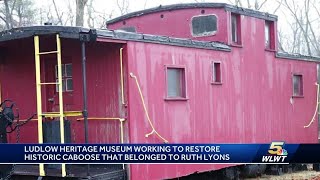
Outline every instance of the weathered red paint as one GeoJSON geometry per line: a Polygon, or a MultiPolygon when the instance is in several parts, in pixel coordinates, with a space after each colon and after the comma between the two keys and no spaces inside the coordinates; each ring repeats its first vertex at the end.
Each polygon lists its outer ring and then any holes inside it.
{"type": "MultiPolygon", "coordinates": [[[[136,75],[140,84],[150,117],[157,131],[171,143],[269,143],[274,140],[283,140],[289,143],[314,143],[318,142],[317,131],[317,123],[312,124],[309,128],[304,128],[309,122],[314,112],[316,102],[317,62],[312,62],[275,58],[275,51],[264,49],[264,20],[245,16],[241,16],[242,46],[232,46],[231,52],[209,50],[130,41],[123,45],[118,44],[126,41],[112,41],[99,39],[100,42],[89,43],[87,49],[87,66],[89,110],[89,117],[127,117],[126,126],[126,142],[133,143],[163,143],[154,134],[146,138],[145,134],[152,130],[146,118],[135,81],[130,77],[129,73],[136,75]],[[166,100],[166,66],[184,66],[186,72],[187,100],[166,100]],[[122,105],[120,97],[119,54],[120,47],[124,48],[125,99],[126,105],[122,105]],[[294,73],[303,74],[304,98],[292,98],[292,77],[294,73]],[[222,84],[212,84],[212,72],[211,65],[213,61],[221,61],[222,84]]],[[[16,100],[23,118],[36,111],[35,90],[34,56],[32,38],[1,44],[9,50],[5,60],[1,66],[1,73],[2,97],[16,100]]],[[[168,35],[178,37],[192,38],[190,34],[189,20],[192,16],[201,14],[201,9],[187,9],[146,15],[126,20],[127,25],[137,24],[138,32],[168,35]],[[164,14],[164,19],[157,21],[155,17],[160,18],[160,14],[164,14]]],[[[231,165],[144,165],[129,165],[130,179],[163,179],[184,176],[192,173],[223,168],[231,165]]],[[[82,98],[80,45],[78,41],[72,40],[62,40],[63,56],[71,57],[73,65],[74,89],[72,110],[81,110],[82,98]]],[[[89,138],[91,143],[102,143],[117,142],[119,128],[116,122],[89,120],[89,138]]],[[[215,13],[218,17],[218,31],[216,35],[197,39],[221,41],[230,44],[230,13],[220,9],[206,9],[206,13],[215,13]]],[[[35,122],[31,122],[21,129],[21,142],[37,142],[37,127],[35,122]]],[[[84,142],[83,121],[72,120],[72,142],[84,142]]],[[[49,39],[44,43],[56,45],[49,39]]],[[[121,27],[118,23],[113,28],[121,27]]],[[[15,141],[12,134],[10,141],[15,141]]]]}
{"type": "MultiPolygon", "coordinates": [[[[120,45],[108,43],[94,43],[87,46],[87,61],[88,93],[89,117],[96,117],[100,118],[109,117],[125,117],[125,110],[122,104],[120,104],[120,72],[119,53],[120,45]]],[[[36,112],[35,75],[33,40],[29,39],[6,43],[7,53],[5,61],[1,66],[2,98],[4,99],[9,98],[15,101],[20,110],[21,119],[25,119],[36,112]],[[16,47],[19,42],[19,48],[16,47]]],[[[65,105],[65,109],[71,111],[82,111],[82,96],[81,61],[80,44],[78,41],[66,40],[62,40],[62,60],[65,57],[73,63],[73,82],[74,90],[72,93],[73,99],[72,104],[65,105]]],[[[119,143],[119,121],[115,120],[89,120],[89,142],[94,143],[119,143]]],[[[20,142],[37,143],[37,125],[36,121],[32,121],[21,128],[20,142]]],[[[83,121],[76,121],[76,117],[70,117],[72,130],[72,143],[84,143],[84,125],[83,121]]],[[[49,88],[51,92],[56,90],[50,85],[43,88],[43,111],[52,111],[46,107],[48,97],[45,90],[49,88]]],[[[54,39],[39,39],[44,46],[52,45],[52,47],[45,48],[41,50],[53,49],[55,45],[54,39]]],[[[41,63],[46,63],[44,62],[49,59],[45,56],[41,56],[41,63]]],[[[10,142],[15,142],[15,132],[10,137],[10,142]]],[[[42,79],[44,80],[45,73],[43,68],[42,79]]],[[[49,72],[54,73],[54,71],[49,72]]]]}
{"type": "MultiPolygon", "coordinates": [[[[160,134],[168,139],[170,143],[269,143],[274,140],[284,140],[289,143],[317,143],[317,126],[315,122],[310,128],[304,128],[309,122],[314,112],[316,101],[317,63],[275,58],[275,51],[265,50],[264,41],[264,20],[241,15],[242,46],[233,46],[231,52],[224,52],[132,42],[128,42],[128,70],[138,77],[149,112],[155,127],[160,134]],[[187,101],[172,101],[166,100],[166,65],[186,66],[187,101]],[[304,98],[292,98],[292,73],[303,73],[304,98]],[[212,71],[211,66],[212,61],[221,61],[222,85],[211,84],[212,71]]],[[[138,32],[188,38],[193,38],[190,32],[189,21],[192,16],[199,15],[201,9],[189,9],[143,15],[126,20],[126,26],[135,26],[138,32]],[[160,14],[164,14],[164,19],[160,19],[160,14]]],[[[187,175],[197,171],[203,171],[222,168],[228,165],[131,165],[131,179],[138,179],[144,178],[153,179],[161,179],[177,177],[187,175]]],[[[134,80],[129,80],[130,138],[130,143],[163,143],[154,134],[147,139],[144,135],[152,130],[146,119],[134,80]]],[[[229,13],[219,9],[212,9],[205,12],[217,14],[219,20],[217,35],[200,38],[209,41],[218,40],[231,45],[229,13]]],[[[122,27],[122,22],[109,25],[112,30],[122,27]]],[[[273,33],[270,38],[276,38],[273,33]]],[[[274,26],[276,30],[276,21],[274,26]]]]}
{"type": "Polygon", "coordinates": [[[228,41],[227,30],[228,23],[227,13],[224,9],[204,8],[195,8],[193,9],[185,9],[170,11],[166,11],[149,14],[143,15],[136,17],[127,19],[123,21],[108,24],[108,28],[113,30],[118,29],[124,27],[135,27],[137,32],[140,33],[150,34],[165,35],[172,37],[189,38],[193,39],[224,42],[228,41]],[[218,22],[218,29],[216,35],[212,36],[204,37],[193,37],[190,32],[191,32],[191,18],[194,16],[205,15],[209,15],[213,14],[217,16],[218,22]],[[204,14],[201,13],[202,10],[206,10],[204,14]],[[160,16],[163,15],[163,18],[160,16]]]}
{"type": "MultiPolygon", "coordinates": [[[[289,143],[317,143],[317,126],[315,122],[310,128],[304,128],[309,122],[313,114],[316,103],[316,63],[280,59],[274,58],[274,53],[264,51],[264,46],[258,41],[255,45],[257,53],[250,52],[244,48],[234,48],[230,54],[207,50],[197,50],[186,48],[140,43],[129,43],[129,71],[135,73],[139,79],[149,112],[157,131],[171,143],[269,143],[274,140],[284,140],[289,143]],[[187,93],[188,101],[166,101],[165,65],[186,65],[187,93]],[[293,104],[289,103],[292,96],[292,75],[295,71],[304,75],[304,98],[293,98],[293,104]],[[211,60],[221,60],[223,84],[219,85],[211,84],[211,60]]],[[[129,81],[130,133],[130,142],[139,143],[163,143],[154,135],[146,139],[145,134],[152,130],[145,117],[140,99],[134,81],[129,81]]],[[[137,178],[142,176],[140,172],[144,172],[143,176],[150,179],[167,178],[185,175],[201,170],[217,169],[225,166],[209,165],[171,165],[167,167],[162,165],[132,165],[131,176],[137,178]]]]}

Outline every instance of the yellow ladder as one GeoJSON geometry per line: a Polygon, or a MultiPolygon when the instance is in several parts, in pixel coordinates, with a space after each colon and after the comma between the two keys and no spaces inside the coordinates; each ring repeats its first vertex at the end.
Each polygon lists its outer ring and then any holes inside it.
{"type": "MultiPolygon", "coordinates": [[[[35,61],[36,79],[36,89],[37,103],[38,125],[38,140],[39,144],[43,144],[43,133],[42,118],[45,117],[52,116],[52,113],[46,113],[42,112],[42,103],[41,86],[44,85],[57,85],[58,87],[59,93],[58,91],[59,99],[59,112],[54,112],[54,117],[59,117],[60,119],[60,134],[61,144],[64,144],[64,117],[65,115],[63,109],[62,78],[62,74],[61,51],[61,44],[59,34],[56,34],[56,46],[57,50],[55,51],[43,52],[39,52],[39,47],[40,45],[39,40],[39,36],[34,36],[35,61]],[[45,55],[47,54],[57,54],[58,79],[58,82],[54,82],[44,83],[41,82],[40,63],[40,55],[45,55]]],[[[45,176],[44,164],[39,164],[39,172],[40,176],[45,176]]],[[[62,167],[62,177],[66,177],[66,166],[63,162],[62,167]]]]}

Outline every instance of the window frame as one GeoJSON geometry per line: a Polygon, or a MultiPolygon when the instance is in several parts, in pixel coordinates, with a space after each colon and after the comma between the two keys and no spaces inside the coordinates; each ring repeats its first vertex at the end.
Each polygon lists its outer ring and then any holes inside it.
{"type": "Polygon", "coordinates": [[[63,77],[68,78],[72,78],[72,63],[68,63],[64,64],[65,68],[64,66],[65,73],[65,76],[63,77]],[[67,65],[71,65],[71,76],[68,76],[67,73],[67,65]]]}
{"type": "Polygon", "coordinates": [[[292,97],[301,98],[305,97],[304,96],[304,91],[303,78],[303,74],[299,73],[293,73],[292,76],[292,97]],[[299,80],[300,86],[300,91],[299,89],[300,93],[299,94],[295,94],[294,81],[295,76],[299,76],[300,78],[300,82],[299,80]]]}
{"type": "Polygon", "coordinates": [[[68,63],[64,64],[65,68],[64,67],[65,71],[65,75],[64,77],[65,85],[65,91],[68,92],[72,92],[74,88],[73,87],[73,75],[72,71],[73,73],[73,68],[72,63],[68,63]],[[68,76],[67,73],[67,65],[71,65],[71,76],[68,76]],[[72,88],[70,91],[68,88],[68,80],[72,79],[70,80],[72,80],[72,88]]]}
{"type": "MultiPolygon", "coordinates": [[[[71,90],[67,88],[67,80],[70,79],[73,81],[73,74],[72,72],[74,71],[71,70],[71,76],[67,76],[67,70],[66,66],[69,65],[71,65],[71,68],[73,68],[72,65],[72,63],[67,63],[65,64],[61,64],[62,72],[62,86],[63,84],[62,90],[63,94],[65,92],[72,92],[74,90],[73,86],[72,87],[72,89],[71,90]]],[[[58,65],[55,65],[55,80],[57,84],[58,82],[58,65]]],[[[56,94],[57,93],[59,92],[58,85],[56,85],[55,90],[56,94]]],[[[73,85],[73,82],[72,82],[72,86],[73,85]]]]}
{"type": "Polygon", "coordinates": [[[164,100],[171,101],[169,100],[176,101],[184,101],[188,100],[187,82],[186,70],[186,66],[182,65],[165,65],[165,96],[164,100]],[[181,69],[183,71],[182,74],[184,82],[182,82],[182,88],[181,86],[183,93],[184,91],[184,97],[172,97],[168,95],[168,69],[181,69]]]}
{"type": "Polygon", "coordinates": [[[239,14],[231,12],[230,15],[230,45],[241,47],[242,47],[242,39],[241,18],[241,14],[239,14]],[[232,29],[233,25],[233,17],[235,17],[236,21],[236,38],[237,42],[233,41],[233,33],[232,29]]]}
{"type": "Polygon", "coordinates": [[[215,14],[200,14],[202,15],[198,15],[192,16],[190,23],[190,30],[192,37],[204,37],[213,36],[217,34],[219,29],[218,20],[219,22],[218,16],[215,14]],[[193,25],[192,23],[194,18],[197,17],[202,17],[204,16],[215,16],[216,18],[216,31],[211,31],[210,33],[203,35],[195,35],[193,32],[193,25]]]}
{"type": "Polygon", "coordinates": [[[273,21],[265,20],[264,23],[264,44],[265,50],[270,51],[275,51],[276,47],[275,43],[276,39],[274,38],[276,38],[275,31],[275,22],[273,21]],[[266,42],[266,28],[267,24],[268,26],[269,34],[268,32],[269,40],[269,44],[267,47],[266,42]]]}
{"type": "Polygon", "coordinates": [[[211,74],[211,84],[216,85],[221,85],[223,84],[222,77],[222,65],[221,61],[212,61],[211,64],[211,72],[210,70],[211,74]],[[220,81],[218,82],[219,81],[214,81],[214,76],[216,72],[215,69],[215,64],[219,64],[220,72],[219,77],[220,75],[220,81]]]}
{"type": "Polygon", "coordinates": [[[65,85],[65,92],[72,92],[73,90],[73,78],[72,77],[68,77],[64,79],[65,85]],[[68,88],[68,80],[71,80],[72,82],[72,88],[70,91],[68,88]]]}

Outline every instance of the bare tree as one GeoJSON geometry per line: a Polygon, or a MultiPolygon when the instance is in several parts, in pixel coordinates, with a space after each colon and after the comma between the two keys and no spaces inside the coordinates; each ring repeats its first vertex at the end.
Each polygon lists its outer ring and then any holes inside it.
{"type": "Polygon", "coordinates": [[[281,1],[278,1],[278,5],[277,6],[272,13],[272,14],[276,14],[277,12],[280,8],[282,4],[283,0],[279,0],[281,1]]]}
{"type": "MultiPolygon", "coordinates": [[[[235,6],[244,7],[242,3],[242,0],[228,0],[228,2],[235,5],[235,6]]],[[[247,7],[248,7],[248,6],[247,5],[247,7]]]]}
{"type": "Polygon", "coordinates": [[[266,0],[229,0],[229,2],[237,6],[258,10],[265,9],[265,7],[268,7],[268,10],[274,14],[280,9],[290,20],[287,27],[291,27],[286,32],[282,32],[278,34],[278,40],[279,48],[284,51],[288,51],[292,53],[297,53],[311,55],[320,55],[320,38],[316,30],[320,28],[320,9],[319,0],[307,0],[303,1],[291,0],[279,0],[275,1],[277,4],[276,8],[272,11],[270,7],[266,6],[267,2],[271,2],[266,0]],[[317,15],[315,18],[315,13],[317,15]],[[290,36],[287,35],[290,34],[290,36]]]}
{"type": "Polygon", "coordinates": [[[304,38],[306,42],[307,47],[308,55],[311,55],[311,50],[309,40],[309,38],[307,34],[309,25],[303,21],[305,20],[301,18],[301,15],[299,18],[299,11],[302,15],[302,11],[301,9],[299,10],[294,1],[292,1],[292,5],[293,6],[289,5],[288,0],[284,0],[284,4],[291,13],[293,16],[296,22],[299,26],[300,29],[303,33],[304,38]],[[306,26],[303,25],[305,24],[306,26]]]}
{"type": "Polygon", "coordinates": [[[69,26],[73,26],[75,25],[76,13],[76,2],[73,0],[66,0],[62,1],[58,0],[50,0],[49,3],[39,9],[40,13],[37,17],[41,23],[39,24],[42,24],[42,22],[49,22],[53,24],[54,25],[69,26]]]}
{"type": "Polygon", "coordinates": [[[67,2],[67,15],[66,20],[64,24],[67,25],[68,23],[68,21],[71,26],[74,25],[75,19],[74,7],[73,9],[74,5],[74,2],[73,1],[69,2],[71,1],[69,0],[67,2]]]}
{"type": "Polygon", "coordinates": [[[0,19],[4,22],[5,26],[4,28],[6,29],[10,29],[16,27],[25,26],[34,24],[34,17],[36,10],[33,6],[34,6],[34,1],[32,0],[4,0],[2,6],[0,6],[0,19]]]}
{"type": "MultiPolygon", "coordinates": [[[[320,24],[319,18],[320,18],[319,14],[313,12],[319,12],[318,6],[314,6],[314,4],[317,2],[313,0],[307,0],[302,3],[304,4],[297,4],[297,2],[293,0],[283,0],[284,4],[284,5],[289,12],[292,17],[293,17],[294,23],[298,25],[297,29],[293,29],[294,36],[297,40],[295,41],[299,41],[299,47],[301,44],[304,46],[298,49],[298,53],[310,55],[320,55],[320,47],[319,42],[320,38],[319,37],[315,31],[318,27],[317,28],[316,24],[320,24]],[[311,14],[317,14],[317,16],[312,19],[311,18],[311,14]]],[[[294,46],[291,50],[295,51],[297,50],[294,46]]]]}
{"type": "Polygon", "coordinates": [[[95,25],[95,20],[93,16],[94,16],[93,12],[94,10],[93,5],[93,1],[95,0],[90,0],[88,4],[87,5],[87,10],[88,14],[87,23],[90,28],[94,27],[95,25]]]}
{"type": "Polygon", "coordinates": [[[121,15],[127,14],[129,11],[129,1],[127,0],[117,0],[117,5],[121,15]]]}
{"type": "Polygon", "coordinates": [[[13,23],[12,12],[15,4],[15,0],[13,3],[13,6],[11,7],[10,8],[8,0],[4,0],[3,3],[4,1],[4,17],[0,18],[3,20],[4,20],[5,24],[6,24],[6,28],[9,29],[13,28],[13,23]]]}
{"type": "Polygon", "coordinates": [[[91,28],[95,28],[93,27],[100,28],[106,28],[106,24],[105,23],[107,20],[112,18],[114,13],[114,10],[110,11],[112,12],[98,11],[96,10],[94,4],[95,6],[95,0],[89,0],[89,1],[86,6],[87,12],[87,25],[91,28]]]}
{"type": "Polygon", "coordinates": [[[264,2],[259,3],[258,0],[255,0],[255,8],[256,10],[260,10],[267,1],[267,0],[262,1],[264,2]]]}
{"type": "Polygon", "coordinates": [[[83,26],[84,24],[84,12],[86,4],[88,0],[76,0],[76,26],[83,26]]]}
{"type": "Polygon", "coordinates": [[[63,12],[60,13],[55,2],[55,0],[52,0],[53,4],[56,14],[58,20],[60,25],[63,25],[62,16],[63,18],[63,12]]]}
{"type": "MultiPolygon", "coordinates": [[[[265,6],[268,1],[266,0],[253,0],[255,1],[251,0],[228,0],[228,2],[236,6],[252,9],[257,10],[261,10],[261,8],[265,7],[265,6]]],[[[277,11],[281,5],[281,3],[279,3],[279,5],[276,9],[275,11],[277,11]]],[[[194,0],[198,2],[200,0],[194,0]]]]}
{"type": "Polygon", "coordinates": [[[144,8],[142,9],[146,9],[147,3],[148,0],[145,0],[144,4],[144,8]]]}
{"type": "Polygon", "coordinates": [[[46,22],[50,23],[54,25],[62,25],[62,22],[61,22],[64,18],[60,13],[58,10],[58,9],[57,5],[54,5],[53,0],[52,3],[49,3],[45,6],[40,8],[39,11],[40,13],[38,19],[40,19],[40,24],[46,23],[46,22]],[[56,6],[57,7],[52,7],[55,6],[56,6]],[[59,16],[60,18],[60,19],[58,18],[59,16]]]}

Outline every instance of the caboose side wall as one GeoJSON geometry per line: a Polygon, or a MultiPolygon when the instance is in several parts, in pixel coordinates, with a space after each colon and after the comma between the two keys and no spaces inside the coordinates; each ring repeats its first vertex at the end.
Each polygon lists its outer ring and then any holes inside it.
{"type": "MultiPolygon", "coordinates": [[[[87,64],[87,83],[89,123],[89,143],[120,143],[120,124],[118,120],[97,120],[93,118],[125,118],[126,110],[121,102],[120,72],[120,51],[122,44],[98,42],[96,43],[88,43],[86,48],[87,64]]],[[[77,121],[77,129],[73,129],[75,132],[76,142],[84,142],[84,125],[83,121],[77,121]],[[78,132],[81,136],[77,137],[78,132]]],[[[78,93],[76,97],[80,97],[76,103],[80,105],[78,109],[81,109],[83,101],[82,94],[82,80],[79,79],[78,93]]],[[[79,76],[81,79],[81,53],[79,47],[79,52],[73,53],[79,55],[77,67],[79,76]]],[[[126,137],[127,128],[125,126],[124,133],[126,137]]],[[[126,71],[125,61],[124,61],[123,67],[126,71]]]]}
{"type": "MultiPolygon", "coordinates": [[[[249,21],[264,22],[261,27],[265,27],[265,22],[272,22],[270,34],[272,41],[272,50],[277,50],[277,35],[277,17],[273,15],[267,15],[260,12],[235,7],[227,5],[223,7],[216,3],[199,3],[197,4],[189,4],[189,8],[182,8],[181,5],[175,5],[164,7],[160,7],[155,10],[150,9],[135,13],[135,15],[125,15],[110,21],[107,23],[107,27],[113,30],[122,29],[130,31],[134,29],[137,33],[154,34],[182,38],[207,41],[216,41],[235,46],[243,46],[243,39],[247,38],[251,38],[251,34],[246,33],[245,28],[250,28],[246,22],[249,21]],[[208,16],[210,15],[215,15],[217,19],[217,32],[204,35],[193,35],[192,28],[192,21],[193,17],[208,16]],[[238,39],[236,43],[232,42],[231,33],[232,35],[232,15],[236,15],[238,19],[236,23],[236,32],[238,39]]],[[[260,34],[261,38],[264,38],[265,34],[264,31],[260,34]]],[[[256,26],[253,22],[251,25],[256,26]]],[[[213,22],[206,22],[207,24],[213,22]]]]}
{"type": "MultiPolygon", "coordinates": [[[[126,114],[120,99],[120,75],[119,50],[121,46],[119,44],[101,43],[87,43],[87,78],[88,106],[89,118],[96,117],[119,117],[126,114]]],[[[4,45],[7,53],[4,60],[1,64],[1,81],[2,99],[10,98],[16,102],[21,114],[20,119],[24,119],[36,112],[36,94],[33,38],[11,41],[4,45]]],[[[71,59],[73,70],[72,76],[73,80],[73,101],[68,110],[82,111],[82,105],[83,101],[82,94],[82,79],[80,42],[77,40],[62,39],[62,64],[65,58],[71,59]]],[[[119,125],[119,121],[101,120],[89,120],[89,142],[94,143],[120,143],[119,125]]],[[[38,138],[37,121],[32,121],[21,128],[20,139],[20,143],[38,143],[38,138]]],[[[71,143],[84,143],[84,122],[81,120],[77,122],[75,117],[68,117],[71,121],[71,143]]],[[[40,39],[40,46],[52,46],[48,50],[55,47],[55,41],[48,39],[40,39]]],[[[15,142],[16,134],[14,133],[10,135],[10,142],[15,142]]],[[[48,97],[44,96],[42,105],[46,106],[48,97]]],[[[41,56],[41,63],[45,64],[46,56],[41,56]]]]}
{"type": "Polygon", "coordinates": [[[152,34],[163,35],[172,37],[185,38],[210,41],[228,42],[228,33],[227,29],[229,20],[228,19],[227,12],[222,8],[195,8],[193,9],[184,9],[169,11],[158,12],[144,15],[127,19],[114,23],[108,24],[107,28],[114,30],[129,27],[135,27],[137,33],[152,34]],[[213,35],[202,37],[198,37],[192,36],[191,31],[191,21],[192,17],[197,16],[202,16],[204,15],[216,15],[218,21],[217,26],[217,32],[213,35]],[[200,12],[204,10],[204,14],[200,12]]]}
{"type": "MultiPolygon", "coordinates": [[[[275,51],[265,50],[264,41],[264,20],[257,21],[249,18],[243,20],[244,27],[243,32],[248,35],[243,38],[243,47],[235,47],[229,52],[189,48],[137,42],[128,42],[128,71],[134,73],[138,78],[150,117],[157,131],[171,143],[269,143],[275,140],[283,140],[289,143],[316,143],[318,138],[317,131],[317,123],[312,124],[309,128],[303,128],[311,121],[316,105],[317,63],[279,58],[275,58],[275,51]],[[187,100],[167,100],[166,65],[180,67],[185,67],[187,100]],[[302,74],[304,97],[293,97],[293,74],[302,74]],[[222,84],[212,84],[212,65],[213,60],[221,62],[222,84]]],[[[144,135],[152,131],[145,115],[134,79],[129,79],[129,95],[130,143],[164,143],[154,134],[146,138],[144,135]]],[[[131,179],[138,179],[144,178],[153,179],[161,179],[177,177],[187,175],[192,173],[223,168],[230,165],[130,165],[131,179]]]]}
{"type": "MultiPolygon", "coordinates": [[[[250,59],[240,55],[239,49],[235,49],[230,53],[222,53],[218,51],[188,49],[179,47],[171,47],[160,45],[137,43],[129,44],[129,71],[134,73],[138,77],[151,119],[157,131],[171,143],[269,143],[275,140],[283,140],[289,143],[317,143],[317,122],[307,129],[302,127],[308,124],[313,114],[316,103],[316,63],[281,59],[275,59],[273,53],[260,56],[250,59]],[[165,65],[185,65],[187,82],[188,100],[184,101],[168,101],[164,99],[166,96],[165,65]],[[304,98],[292,98],[292,73],[297,73],[303,74],[304,98]],[[223,85],[211,85],[211,60],[221,60],[223,85]]],[[[130,134],[130,143],[163,143],[153,134],[147,139],[144,135],[152,130],[145,116],[136,86],[133,80],[129,80],[130,134]]],[[[131,179],[140,179],[142,174],[150,179],[169,178],[181,176],[195,172],[221,168],[226,166],[208,165],[172,165],[168,166],[160,165],[131,165],[131,179]],[[162,169],[160,171],[154,169],[162,169]]]]}
{"type": "MultiPolygon", "coordinates": [[[[20,115],[20,119],[25,119],[31,115],[36,112],[36,98],[34,58],[34,51],[31,39],[21,41],[11,41],[6,43],[1,46],[3,50],[2,54],[1,65],[1,73],[0,77],[1,81],[1,96],[2,100],[6,99],[10,99],[16,102],[17,107],[18,106],[20,115]],[[19,46],[19,48],[15,47],[19,46]]],[[[31,121],[23,127],[20,131],[21,131],[20,142],[37,142],[38,133],[36,130],[37,125],[35,121],[31,121]]],[[[15,131],[8,136],[9,142],[16,143],[16,136],[15,131]]]]}

